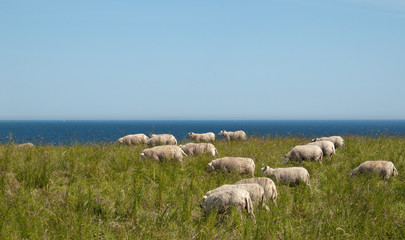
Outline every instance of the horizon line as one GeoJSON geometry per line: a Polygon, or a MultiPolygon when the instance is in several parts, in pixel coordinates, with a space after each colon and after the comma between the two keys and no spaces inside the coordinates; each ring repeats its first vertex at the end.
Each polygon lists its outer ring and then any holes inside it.
{"type": "Polygon", "coordinates": [[[66,119],[68,120],[62,119],[7,119],[0,119],[0,122],[13,121],[63,121],[61,122],[68,121],[405,121],[405,119],[397,119],[393,118],[381,119],[365,118],[363,119],[359,118],[347,119],[66,119]]]}

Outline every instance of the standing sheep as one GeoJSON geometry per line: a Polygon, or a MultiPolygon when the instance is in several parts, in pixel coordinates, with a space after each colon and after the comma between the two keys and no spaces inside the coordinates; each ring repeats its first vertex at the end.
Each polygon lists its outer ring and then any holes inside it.
{"type": "Polygon", "coordinates": [[[300,184],[301,182],[306,183],[310,188],[310,176],[308,172],[305,168],[301,167],[276,168],[276,169],[271,168],[268,166],[261,168],[261,172],[267,176],[274,179],[277,183],[278,184],[283,184],[291,186],[294,186],[300,184]]]}
{"type": "Polygon", "coordinates": [[[150,137],[148,141],[147,140],[147,145],[150,146],[165,145],[175,145],[177,144],[177,140],[176,139],[173,135],[169,134],[157,134],[159,135],[154,134],[150,134],[150,137]]]}
{"type": "Polygon", "coordinates": [[[212,132],[205,133],[199,134],[193,132],[189,132],[191,133],[188,133],[188,138],[191,138],[193,141],[198,142],[208,142],[215,141],[215,134],[212,132]]]}
{"type": "Polygon", "coordinates": [[[315,138],[311,140],[312,142],[321,141],[330,141],[334,144],[335,148],[342,148],[344,145],[344,139],[340,136],[331,136],[329,137],[325,137],[315,138]]]}
{"type": "Polygon", "coordinates": [[[34,147],[34,144],[33,144],[29,142],[27,143],[25,143],[16,145],[17,147],[22,148],[30,148],[34,147]]]}
{"type": "Polygon", "coordinates": [[[382,176],[385,180],[389,179],[391,175],[396,176],[398,175],[398,172],[394,165],[391,161],[387,161],[379,160],[377,161],[368,161],[364,162],[354,169],[350,175],[353,176],[358,174],[375,173],[376,173],[382,176]]]}
{"type": "Polygon", "coordinates": [[[257,205],[261,203],[263,206],[268,208],[264,203],[266,200],[263,187],[256,183],[251,183],[247,184],[226,184],[216,188],[207,192],[203,198],[203,202],[206,198],[214,193],[236,188],[239,189],[243,189],[249,192],[250,197],[253,203],[253,204],[257,205]]]}
{"type": "Polygon", "coordinates": [[[249,158],[235,157],[222,157],[224,158],[219,158],[211,161],[208,165],[208,171],[210,172],[215,170],[217,171],[230,172],[234,172],[248,174],[254,176],[255,164],[253,160],[249,158]]]}
{"type": "Polygon", "coordinates": [[[239,184],[256,183],[262,186],[264,190],[264,192],[266,199],[272,199],[272,200],[277,207],[277,198],[278,196],[276,187],[274,183],[270,178],[264,177],[253,177],[255,178],[243,179],[238,181],[234,184],[239,184]]]}
{"type": "Polygon", "coordinates": [[[245,132],[241,130],[233,132],[230,131],[228,132],[224,130],[217,134],[220,136],[224,136],[227,141],[236,140],[247,140],[247,136],[245,132]]]}
{"type": "Polygon", "coordinates": [[[146,144],[149,138],[144,134],[130,134],[132,135],[127,135],[118,139],[118,143],[121,144],[123,143],[129,145],[146,144]]]}
{"type": "Polygon", "coordinates": [[[334,144],[330,141],[315,141],[317,142],[313,142],[306,144],[309,145],[316,145],[320,147],[323,153],[323,156],[325,156],[329,157],[329,160],[331,160],[332,155],[335,154],[335,148],[334,144]]]}
{"type": "Polygon", "coordinates": [[[226,212],[229,208],[233,206],[237,209],[242,210],[246,210],[249,215],[253,218],[253,221],[255,221],[255,216],[253,210],[253,205],[250,196],[249,192],[243,189],[232,188],[234,189],[231,189],[214,193],[203,200],[201,207],[205,216],[209,212],[216,211],[220,213],[226,212]]]}
{"type": "Polygon", "coordinates": [[[142,153],[140,155],[140,160],[146,159],[150,159],[162,162],[163,160],[174,159],[175,159],[182,163],[183,156],[187,156],[184,152],[179,146],[169,145],[165,145],[163,146],[158,146],[150,148],[144,149],[142,153]]]}
{"type": "Polygon", "coordinates": [[[218,154],[217,150],[213,144],[209,143],[190,143],[183,145],[179,145],[186,154],[192,156],[198,155],[209,154],[213,157],[214,157],[218,154]]]}
{"type": "Polygon", "coordinates": [[[289,160],[293,161],[295,160],[300,161],[301,166],[302,165],[302,161],[305,160],[310,160],[319,161],[320,164],[322,164],[323,153],[321,148],[319,146],[313,145],[299,145],[294,147],[291,151],[286,154],[282,160],[284,163],[288,163],[289,160]]]}

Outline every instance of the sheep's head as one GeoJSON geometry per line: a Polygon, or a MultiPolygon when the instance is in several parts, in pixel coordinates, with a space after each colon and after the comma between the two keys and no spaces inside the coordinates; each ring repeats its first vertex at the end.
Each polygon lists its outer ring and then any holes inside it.
{"type": "Polygon", "coordinates": [[[193,132],[188,133],[188,136],[186,137],[191,138],[191,136],[192,136],[196,133],[193,132]]]}
{"type": "Polygon", "coordinates": [[[212,162],[210,162],[209,164],[208,162],[208,167],[207,168],[208,172],[212,172],[214,169],[213,165],[212,167],[212,162]]]}
{"type": "Polygon", "coordinates": [[[319,141],[319,138],[315,138],[310,141],[313,142],[319,141]]]}
{"type": "Polygon", "coordinates": [[[287,155],[286,154],[282,160],[283,163],[286,164],[289,162],[289,156],[287,155]]]}
{"type": "Polygon", "coordinates": [[[207,195],[204,195],[202,199],[202,202],[206,202],[204,201],[208,198],[207,195]]]}
{"type": "Polygon", "coordinates": [[[151,138],[157,135],[152,133],[148,136],[151,138]]]}
{"type": "Polygon", "coordinates": [[[261,168],[261,172],[264,174],[270,176],[268,175],[273,176],[272,172],[273,173],[272,169],[273,170],[274,169],[268,166],[261,168]]]}
{"type": "Polygon", "coordinates": [[[223,135],[227,132],[225,130],[221,130],[218,134],[220,136],[225,136],[223,135]]]}
{"type": "Polygon", "coordinates": [[[119,138],[121,139],[118,139],[118,143],[120,144],[123,143],[123,138],[119,138]]]}
{"type": "Polygon", "coordinates": [[[140,155],[140,159],[141,161],[145,159],[145,157],[146,157],[144,152],[143,151],[140,155]]]}

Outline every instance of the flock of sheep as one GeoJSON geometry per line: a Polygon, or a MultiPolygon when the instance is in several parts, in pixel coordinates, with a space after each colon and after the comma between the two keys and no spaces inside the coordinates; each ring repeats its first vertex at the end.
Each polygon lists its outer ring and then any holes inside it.
{"type": "MultiPolygon", "coordinates": [[[[246,211],[255,221],[255,216],[253,210],[254,205],[260,205],[268,210],[267,200],[272,200],[277,207],[277,193],[276,186],[273,180],[278,184],[283,184],[291,186],[304,183],[310,188],[310,176],[307,170],[303,167],[272,168],[268,166],[261,168],[261,172],[267,177],[254,177],[255,164],[253,159],[240,157],[223,157],[211,161],[208,165],[208,172],[216,171],[229,172],[234,172],[251,175],[253,178],[243,179],[233,184],[226,184],[207,192],[203,198],[201,207],[204,214],[214,211],[221,213],[232,207],[246,211]]],[[[207,133],[199,134],[191,132],[187,136],[192,139],[194,143],[188,143],[184,145],[177,145],[177,140],[172,134],[151,134],[149,138],[144,134],[138,134],[128,135],[118,139],[118,142],[130,145],[143,144],[147,144],[150,148],[144,149],[140,155],[140,160],[149,159],[158,161],[162,161],[170,159],[175,159],[182,163],[183,158],[188,155],[192,156],[206,154],[215,157],[218,153],[215,147],[211,142],[215,141],[215,134],[211,132],[207,133]]],[[[322,164],[322,160],[325,156],[330,159],[335,152],[335,148],[341,148],[345,145],[343,138],[339,136],[332,136],[312,139],[311,143],[296,146],[289,151],[282,160],[285,164],[289,161],[300,161],[301,165],[303,160],[311,160],[316,161],[322,164]]],[[[391,175],[395,176],[399,174],[391,161],[365,161],[352,171],[351,176],[358,174],[371,173],[369,172],[380,174],[384,179],[388,179],[391,175]]],[[[236,140],[246,140],[248,135],[243,131],[230,132],[223,130],[218,135],[224,137],[227,141],[236,140]]]]}

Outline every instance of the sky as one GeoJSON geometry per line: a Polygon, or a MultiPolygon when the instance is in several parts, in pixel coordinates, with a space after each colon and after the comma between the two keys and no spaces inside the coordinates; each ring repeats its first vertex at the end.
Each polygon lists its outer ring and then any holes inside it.
{"type": "Polygon", "coordinates": [[[405,1],[401,0],[269,0],[263,1],[219,0],[197,1],[123,1],[90,0],[84,1],[0,0],[0,120],[178,120],[238,120],[295,120],[362,119],[405,119],[405,1]]]}

